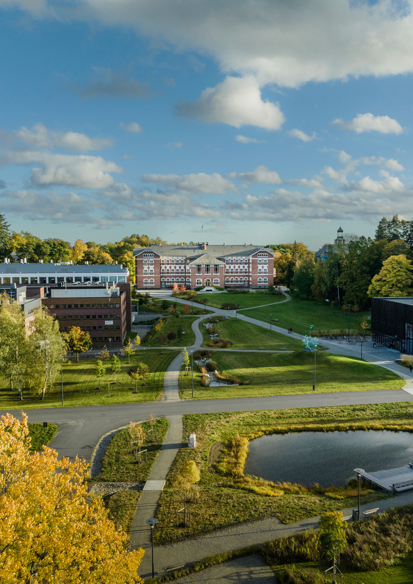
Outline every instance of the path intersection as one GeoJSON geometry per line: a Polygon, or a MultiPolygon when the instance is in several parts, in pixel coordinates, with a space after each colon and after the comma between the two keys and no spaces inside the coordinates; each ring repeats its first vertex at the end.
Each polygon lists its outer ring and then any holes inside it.
{"type": "MultiPolygon", "coordinates": [[[[149,530],[145,520],[154,516],[160,492],[159,487],[165,479],[179,448],[185,445],[185,439],[182,435],[182,416],[191,413],[208,413],[267,410],[402,402],[413,401],[413,377],[407,369],[395,363],[396,352],[388,349],[373,349],[372,343],[365,343],[363,350],[363,359],[395,372],[407,382],[402,390],[391,390],[245,398],[189,401],[180,399],[178,382],[182,361],[181,352],[170,364],[165,374],[163,401],[146,403],[120,405],[33,409],[28,410],[29,422],[52,422],[58,425],[59,430],[51,445],[57,450],[60,456],[67,456],[73,460],[77,455],[89,460],[101,437],[112,430],[127,425],[130,420],[138,421],[147,419],[150,413],[168,418],[169,429],[162,448],[155,462],[147,482],[148,486],[141,494],[131,532],[131,548],[142,547],[147,550],[139,572],[143,578],[150,576],[151,555],[150,551],[149,530]]],[[[284,525],[274,517],[223,529],[186,541],[155,548],[157,576],[161,574],[170,566],[180,564],[189,565],[210,555],[241,548],[305,530],[317,525],[318,518],[313,518],[291,525],[284,525]]],[[[238,576],[237,581],[268,582],[268,576],[259,560],[254,560],[253,565],[243,562],[235,562],[224,578],[214,577],[215,582],[226,581],[227,576],[234,580],[234,571],[238,576]]],[[[359,356],[359,347],[333,341],[322,340],[322,344],[332,352],[348,356],[359,356]]],[[[232,316],[270,330],[270,324],[230,311],[207,307],[216,315],[232,316]]],[[[413,493],[405,493],[396,499],[380,501],[380,509],[413,503],[413,493]]],[[[198,326],[203,316],[192,323],[196,343],[186,349],[193,351],[200,349],[204,339],[198,326]]],[[[303,336],[296,333],[290,334],[284,329],[271,324],[273,331],[302,341],[303,336]]],[[[156,292],[158,297],[172,299],[168,291],[156,292]]],[[[174,297],[173,301],[189,303],[174,297]]],[[[286,293],[284,303],[290,299],[286,293]]],[[[199,581],[192,579],[187,582],[199,581]]]]}

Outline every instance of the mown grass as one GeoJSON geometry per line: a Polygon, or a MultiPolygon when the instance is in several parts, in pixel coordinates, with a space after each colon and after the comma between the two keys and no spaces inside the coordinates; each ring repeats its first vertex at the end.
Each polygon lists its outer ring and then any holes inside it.
{"type": "MultiPolygon", "coordinates": [[[[299,300],[293,297],[289,302],[285,302],[279,306],[257,308],[257,309],[245,311],[240,311],[240,313],[245,315],[268,323],[272,312],[272,319],[278,319],[278,322],[274,322],[275,325],[286,329],[292,327],[293,331],[300,334],[310,334],[310,325],[314,326],[312,334],[322,331],[342,331],[347,335],[348,327],[348,311],[333,307],[328,303],[324,303],[311,300],[299,300]]],[[[350,334],[357,333],[361,328],[361,323],[370,316],[370,311],[363,311],[359,312],[350,312],[350,334]]]]}
{"type": "Polygon", "coordinates": [[[56,434],[58,430],[58,426],[52,423],[48,423],[47,428],[44,428],[42,423],[29,423],[28,426],[29,431],[29,435],[31,439],[31,451],[40,451],[43,445],[48,445],[52,441],[56,434]]]}
{"type": "Polygon", "coordinates": [[[136,455],[131,452],[131,448],[129,430],[125,429],[115,434],[112,439],[105,453],[102,463],[102,467],[100,475],[94,478],[92,482],[133,482],[142,483],[146,481],[157,456],[161,448],[168,429],[168,421],[165,419],[157,419],[154,428],[154,432],[152,435],[151,425],[147,422],[142,425],[145,432],[145,439],[142,445],[142,449],[148,452],[142,455],[142,462],[139,462],[136,455]]]}
{"type": "Polygon", "coordinates": [[[192,324],[198,317],[188,316],[178,318],[170,316],[165,318],[165,323],[161,330],[158,332],[153,331],[153,334],[149,340],[142,345],[152,347],[157,347],[161,346],[159,339],[159,335],[163,335],[165,338],[164,346],[170,346],[174,347],[179,346],[189,346],[195,343],[195,336],[192,328],[192,324]],[[176,338],[171,341],[168,338],[168,333],[172,331],[176,334],[176,338]],[[178,338],[178,333],[180,327],[182,330],[181,338],[178,338]]]}
{"type": "MultiPolygon", "coordinates": [[[[169,309],[174,305],[178,314],[183,315],[187,314],[184,307],[184,304],[177,302],[173,300],[172,301],[164,299],[150,299],[148,303],[140,306],[137,299],[132,301],[134,304],[138,304],[139,308],[138,309],[139,313],[156,313],[165,315],[169,315],[169,309]],[[162,303],[167,303],[167,307],[162,309],[162,303]]],[[[209,314],[213,311],[204,308],[198,304],[193,305],[192,300],[184,301],[188,306],[190,310],[189,314],[200,315],[209,314]]]]}
{"type": "Polygon", "coordinates": [[[118,492],[104,498],[105,505],[109,512],[109,516],[115,524],[117,528],[121,527],[126,533],[129,533],[131,528],[140,494],[138,491],[121,491],[123,492],[118,492]]]}
{"type": "MultiPolygon", "coordinates": [[[[219,338],[228,340],[232,343],[230,349],[254,350],[267,349],[278,350],[298,350],[302,347],[302,343],[295,339],[244,321],[239,320],[235,318],[231,318],[221,322],[214,323],[214,327],[219,330],[219,338]]],[[[204,339],[203,347],[211,340],[206,328],[202,325],[209,320],[207,319],[202,322],[200,326],[204,339]]]]}
{"type": "MultiPolygon", "coordinates": [[[[306,408],[295,410],[188,415],[184,417],[184,434],[197,433],[198,449],[180,449],[168,476],[165,490],[161,494],[157,514],[159,522],[155,531],[155,539],[158,544],[183,539],[199,533],[246,521],[268,517],[278,517],[283,523],[290,523],[328,511],[353,507],[357,501],[354,489],[340,489],[342,498],[334,499],[326,493],[280,485],[278,489],[284,492],[275,496],[258,494],[249,489],[252,483],[241,478],[235,479],[221,472],[219,468],[223,446],[238,434],[252,439],[264,434],[292,431],[388,430],[413,432],[413,405],[409,402],[398,404],[387,404],[317,408],[306,408]],[[198,503],[191,505],[191,527],[176,527],[176,511],[182,507],[182,494],[176,486],[180,470],[188,460],[194,460],[201,470],[201,476],[198,503]]],[[[362,503],[375,501],[382,497],[377,491],[362,495],[362,503]]]]}
{"type": "MultiPolygon", "coordinates": [[[[179,352],[165,348],[165,350],[139,350],[131,357],[129,365],[127,357],[121,358],[122,371],[117,375],[116,384],[113,375],[110,370],[110,361],[104,362],[107,367],[107,374],[101,381],[96,379],[94,368],[97,361],[92,359],[68,362],[63,364],[64,386],[64,406],[79,406],[102,405],[155,401],[163,391],[164,374],[167,368],[179,352]],[[135,382],[127,373],[138,362],[145,362],[149,367],[151,372],[145,381],[139,381],[138,392],[135,394],[135,382]]],[[[41,400],[38,394],[24,393],[24,401],[20,400],[17,394],[11,393],[5,380],[0,380],[0,409],[11,409],[48,408],[61,406],[61,396],[60,375],[57,375],[53,390],[46,393],[45,399],[41,400]]]]}
{"type": "MultiPolygon", "coordinates": [[[[202,387],[200,383],[201,375],[196,368],[194,371],[194,399],[230,398],[313,393],[314,356],[312,352],[302,351],[290,353],[244,353],[215,351],[212,358],[216,362],[221,373],[244,381],[245,385],[222,387],[202,387]]],[[[316,392],[320,393],[399,389],[405,384],[404,380],[390,371],[357,358],[331,354],[327,352],[318,350],[316,357],[316,392]]],[[[179,381],[182,397],[189,399],[191,395],[191,375],[186,376],[182,371],[179,381]]]]}
{"type": "Polygon", "coordinates": [[[281,294],[271,294],[260,292],[251,292],[243,294],[236,294],[229,292],[223,292],[221,293],[197,293],[194,298],[196,300],[202,300],[202,304],[218,308],[221,308],[222,304],[227,303],[237,304],[240,309],[269,304],[275,304],[285,300],[285,296],[281,294]]]}

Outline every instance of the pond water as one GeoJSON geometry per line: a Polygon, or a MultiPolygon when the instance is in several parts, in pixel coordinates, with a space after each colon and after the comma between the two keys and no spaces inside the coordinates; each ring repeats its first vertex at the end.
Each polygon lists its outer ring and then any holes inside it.
{"type": "Polygon", "coordinates": [[[245,468],[245,474],[257,476],[276,482],[286,482],[297,483],[307,486],[317,483],[325,487],[333,485],[345,485],[354,474],[353,469],[362,468],[368,472],[404,466],[413,461],[413,434],[402,432],[378,431],[353,431],[349,432],[313,432],[291,433],[283,435],[276,434],[261,437],[250,442],[248,459],[245,468]]]}

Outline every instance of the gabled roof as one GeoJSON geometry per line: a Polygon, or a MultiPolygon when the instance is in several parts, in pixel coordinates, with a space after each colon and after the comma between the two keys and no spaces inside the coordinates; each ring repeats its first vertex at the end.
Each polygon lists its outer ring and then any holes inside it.
{"type": "Polygon", "coordinates": [[[197,258],[191,262],[190,261],[190,265],[203,265],[207,264],[220,265],[225,265],[225,263],[207,253],[206,253],[197,258]]]}
{"type": "Polygon", "coordinates": [[[225,257],[247,257],[259,251],[265,251],[273,256],[275,252],[270,248],[264,248],[264,246],[246,245],[208,245],[206,250],[199,244],[193,245],[154,245],[148,248],[138,248],[133,251],[134,256],[140,255],[141,253],[151,251],[161,256],[174,257],[181,257],[196,258],[201,256],[206,253],[214,258],[225,257]]]}

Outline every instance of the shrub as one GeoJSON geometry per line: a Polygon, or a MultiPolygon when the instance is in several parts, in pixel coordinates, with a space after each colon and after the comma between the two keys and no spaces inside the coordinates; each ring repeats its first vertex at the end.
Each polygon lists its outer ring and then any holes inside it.
{"type": "Polygon", "coordinates": [[[224,303],[221,305],[221,309],[228,310],[234,310],[238,308],[239,306],[238,304],[230,303],[226,302],[228,303],[224,303]]]}
{"type": "Polygon", "coordinates": [[[213,326],[208,329],[208,334],[213,335],[211,334],[216,335],[220,334],[219,333],[219,330],[214,326],[213,326]]]}
{"type": "Polygon", "coordinates": [[[295,562],[311,562],[321,560],[321,546],[318,532],[311,532],[311,531],[293,536],[280,538],[270,542],[264,543],[262,547],[262,553],[265,560],[269,565],[278,565],[291,564],[295,562]]]}
{"type": "Polygon", "coordinates": [[[204,359],[209,359],[212,357],[213,353],[212,351],[204,350],[199,350],[194,353],[194,359],[197,360],[204,359]]]}
{"type": "Polygon", "coordinates": [[[285,567],[283,572],[277,574],[277,579],[280,584],[324,584],[325,581],[323,576],[318,572],[310,568],[306,568],[299,566],[292,565],[292,566],[285,567]]]}
{"type": "Polygon", "coordinates": [[[206,363],[206,367],[208,370],[208,371],[212,372],[216,371],[218,367],[216,362],[211,360],[206,363]]]}
{"type": "Polygon", "coordinates": [[[208,376],[204,374],[201,378],[200,383],[203,387],[208,387],[210,382],[209,376],[208,376]]]}
{"type": "Polygon", "coordinates": [[[226,320],[226,317],[222,316],[220,316],[216,315],[209,318],[208,321],[210,323],[218,323],[226,320]]]}
{"type": "Polygon", "coordinates": [[[221,348],[227,348],[231,346],[231,342],[227,340],[219,339],[215,341],[213,340],[209,341],[206,343],[208,347],[221,348]]]}

